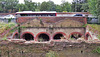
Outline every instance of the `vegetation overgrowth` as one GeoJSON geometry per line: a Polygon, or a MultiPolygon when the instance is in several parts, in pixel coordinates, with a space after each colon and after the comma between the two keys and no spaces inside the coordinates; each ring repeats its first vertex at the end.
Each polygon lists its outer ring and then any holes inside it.
{"type": "Polygon", "coordinates": [[[98,35],[97,35],[100,40],[100,25],[96,24],[88,24],[88,26],[89,26],[93,29],[89,31],[91,31],[95,33],[97,32],[98,35]]]}
{"type": "Polygon", "coordinates": [[[6,37],[10,35],[12,33],[14,32],[11,32],[9,30],[15,26],[16,26],[16,24],[11,22],[10,23],[0,22],[0,37],[3,37],[1,38],[6,39],[6,37]],[[8,34],[6,31],[9,31],[8,34]]]}

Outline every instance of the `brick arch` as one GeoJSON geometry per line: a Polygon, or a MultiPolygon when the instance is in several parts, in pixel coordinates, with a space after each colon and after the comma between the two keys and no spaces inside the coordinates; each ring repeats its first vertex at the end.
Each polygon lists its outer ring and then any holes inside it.
{"type": "Polygon", "coordinates": [[[85,40],[88,40],[87,35],[89,35],[92,40],[92,37],[88,31],[85,35],[85,40]]]}
{"type": "Polygon", "coordinates": [[[69,35],[69,39],[70,38],[72,34],[80,34],[81,38],[82,36],[83,35],[79,32],[73,32],[69,35]]]}
{"type": "Polygon", "coordinates": [[[54,41],[54,36],[58,34],[62,34],[66,39],[67,37],[67,35],[63,32],[57,32],[53,34],[52,38],[54,41]]]}
{"type": "Polygon", "coordinates": [[[23,32],[21,35],[21,37],[22,39],[24,34],[29,34],[33,36],[33,37],[35,41],[34,34],[31,32],[23,32]]]}
{"type": "Polygon", "coordinates": [[[46,32],[39,32],[36,36],[36,41],[38,41],[38,36],[41,34],[47,34],[45,35],[49,36],[49,42],[51,39],[50,34],[46,32]]]}
{"type": "Polygon", "coordinates": [[[18,35],[18,32],[16,32],[14,33],[12,38],[14,39],[14,37],[17,33],[18,35]]]}

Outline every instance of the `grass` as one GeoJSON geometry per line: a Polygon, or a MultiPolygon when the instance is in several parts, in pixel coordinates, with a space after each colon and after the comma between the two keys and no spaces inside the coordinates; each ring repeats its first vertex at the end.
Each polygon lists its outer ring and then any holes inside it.
{"type": "Polygon", "coordinates": [[[100,32],[100,25],[94,24],[88,24],[88,26],[89,26],[96,30],[100,32]]]}
{"type": "Polygon", "coordinates": [[[92,27],[93,30],[89,29],[91,31],[95,33],[94,30],[98,31],[98,37],[100,40],[100,25],[96,24],[88,24],[88,26],[92,27]]]}
{"type": "Polygon", "coordinates": [[[6,40],[7,40],[6,34],[5,36],[1,39],[5,41],[6,40]]]}
{"type": "Polygon", "coordinates": [[[46,52],[46,57],[59,57],[57,53],[58,52],[50,51],[47,53],[46,52]]]}
{"type": "MultiPolygon", "coordinates": [[[[1,22],[0,25],[0,32],[1,34],[10,29],[16,25],[15,23],[7,23],[1,22]]],[[[14,32],[11,32],[11,31],[15,31],[16,30],[11,30],[10,32],[5,34],[6,35],[4,35],[2,40],[6,40],[6,38],[7,36],[12,35],[10,34],[14,32]],[[6,36],[6,37],[5,37],[5,36],[6,36]]]]}
{"type": "Polygon", "coordinates": [[[2,33],[7,30],[11,28],[17,24],[13,23],[7,23],[1,22],[0,25],[0,33],[2,33]]]}
{"type": "Polygon", "coordinates": [[[100,47],[98,47],[92,51],[95,53],[99,53],[100,55],[100,47]]]}

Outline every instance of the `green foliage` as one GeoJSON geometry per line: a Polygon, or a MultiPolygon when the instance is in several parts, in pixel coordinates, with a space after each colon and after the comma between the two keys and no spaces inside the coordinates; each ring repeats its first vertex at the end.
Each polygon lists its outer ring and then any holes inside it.
{"type": "Polygon", "coordinates": [[[100,23],[100,14],[98,17],[98,23],[100,23]]]}
{"type": "Polygon", "coordinates": [[[61,4],[62,11],[66,11],[71,12],[71,4],[67,2],[65,2],[61,4]]]}
{"type": "Polygon", "coordinates": [[[9,24],[8,22],[8,27],[10,28],[16,25],[15,23],[10,22],[9,24]]]}
{"type": "Polygon", "coordinates": [[[100,23],[100,0],[88,0],[89,8],[89,12],[98,17],[99,21],[97,22],[100,23]]]}
{"type": "Polygon", "coordinates": [[[24,26],[20,26],[20,28],[27,28],[24,26]]]}
{"type": "Polygon", "coordinates": [[[10,29],[10,33],[13,33],[16,29],[17,31],[18,27],[13,28],[11,31],[10,29]]]}
{"type": "Polygon", "coordinates": [[[5,36],[1,39],[5,41],[6,40],[7,40],[6,34],[5,36]]]}
{"type": "Polygon", "coordinates": [[[53,2],[54,1],[49,1],[45,2],[45,1],[41,3],[32,2],[27,0],[25,0],[25,4],[20,4],[19,5],[18,0],[0,0],[0,12],[5,12],[6,13],[10,12],[11,14],[11,12],[22,11],[54,11],[61,12],[66,11],[71,12],[71,3],[65,2],[61,3],[63,4],[58,5],[53,2]]]}
{"type": "Polygon", "coordinates": [[[46,1],[42,2],[40,9],[42,11],[49,11],[50,4],[49,6],[48,2],[44,2],[46,1]]]}
{"type": "Polygon", "coordinates": [[[97,16],[100,16],[100,0],[97,0],[96,9],[97,7],[96,11],[97,9],[97,16]]]}
{"type": "Polygon", "coordinates": [[[37,6],[35,2],[25,2],[25,5],[28,9],[28,11],[35,11],[35,10],[37,6]]]}
{"type": "Polygon", "coordinates": [[[72,6],[72,11],[77,12],[82,12],[82,9],[81,8],[83,4],[78,3],[76,4],[77,3],[72,3],[71,8],[72,6]]]}
{"type": "Polygon", "coordinates": [[[21,11],[19,7],[19,13],[21,11]]]}
{"type": "Polygon", "coordinates": [[[89,24],[86,24],[81,27],[85,27],[89,24]]]}
{"type": "Polygon", "coordinates": [[[55,11],[56,10],[56,6],[53,1],[44,2],[46,1],[42,2],[40,9],[42,11],[55,11]]]}
{"type": "Polygon", "coordinates": [[[95,15],[97,15],[97,11],[96,8],[97,10],[96,4],[98,3],[97,0],[88,0],[89,8],[89,12],[95,15]]]}
{"type": "Polygon", "coordinates": [[[13,18],[9,18],[8,21],[8,23],[10,23],[12,19],[13,18]]]}
{"type": "Polygon", "coordinates": [[[1,3],[3,11],[4,12],[14,12],[15,10],[16,5],[18,4],[18,0],[2,0],[1,3]]]}
{"type": "MultiPolygon", "coordinates": [[[[98,35],[99,40],[100,38],[100,25],[94,24],[88,24],[88,26],[92,27],[92,28],[98,32],[99,32],[98,35]]],[[[89,30],[92,31],[94,30],[89,30]]]]}
{"type": "Polygon", "coordinates": [[[17,4],[16,9],[16,10],[23,11],[29,10],[29,8],[24,4],[17,4]]]}
{"type": "Polygon", "coordinates": [[[47,53],[46,52],[46,57],[58,57],[60,56],[56,53],[58,52],[50,51],[47,53]]]}
{"type": "Polygon", "coordinates": [[[100,35],[98,35],[98,39],[100,39],[100,35]]]}
{"type": "Polygon", "coordinates": [[[58,12],[62,12],[62,9],[60,5],[56,5],[56,11],[58,12]]]}
{"type": "Polygon", "coordinates": [[[88,3],[84,3],[84,5],[83,3],[81,8],[84,12],[88,12],[89,8],[89,7],[88,3]]]}
{"type": "Polygon", "coordinates": [[[0,12],[4,11],[3,10],[2,6],[0,6],[0,12]]]}
{"type": "Polygon", "coordinates": [[[64,11],[62,12],[66,12],[68,11],[64,11]]]}
{"type": "Polygon", "coordinates": [[[95,53],[99,53],[100,55],[100,47],[98,47],[92,51],[95,53]]]}
{"type": "Polygon", "coordinates": [[[7,30],[15,26],[17,24],[13,23],[7,23],[1,22],[0,25],[0,33],[2,33],[7,30]]]}

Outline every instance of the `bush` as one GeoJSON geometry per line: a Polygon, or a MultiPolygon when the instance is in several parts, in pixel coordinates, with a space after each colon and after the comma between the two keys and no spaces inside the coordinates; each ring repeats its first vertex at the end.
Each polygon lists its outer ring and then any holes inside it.
{"type": "Polygon", "coordinates": [[[97,48],[93,50],[93,52],[98,53],[100,54],[100,47],[97,47],[97,48]]]}

